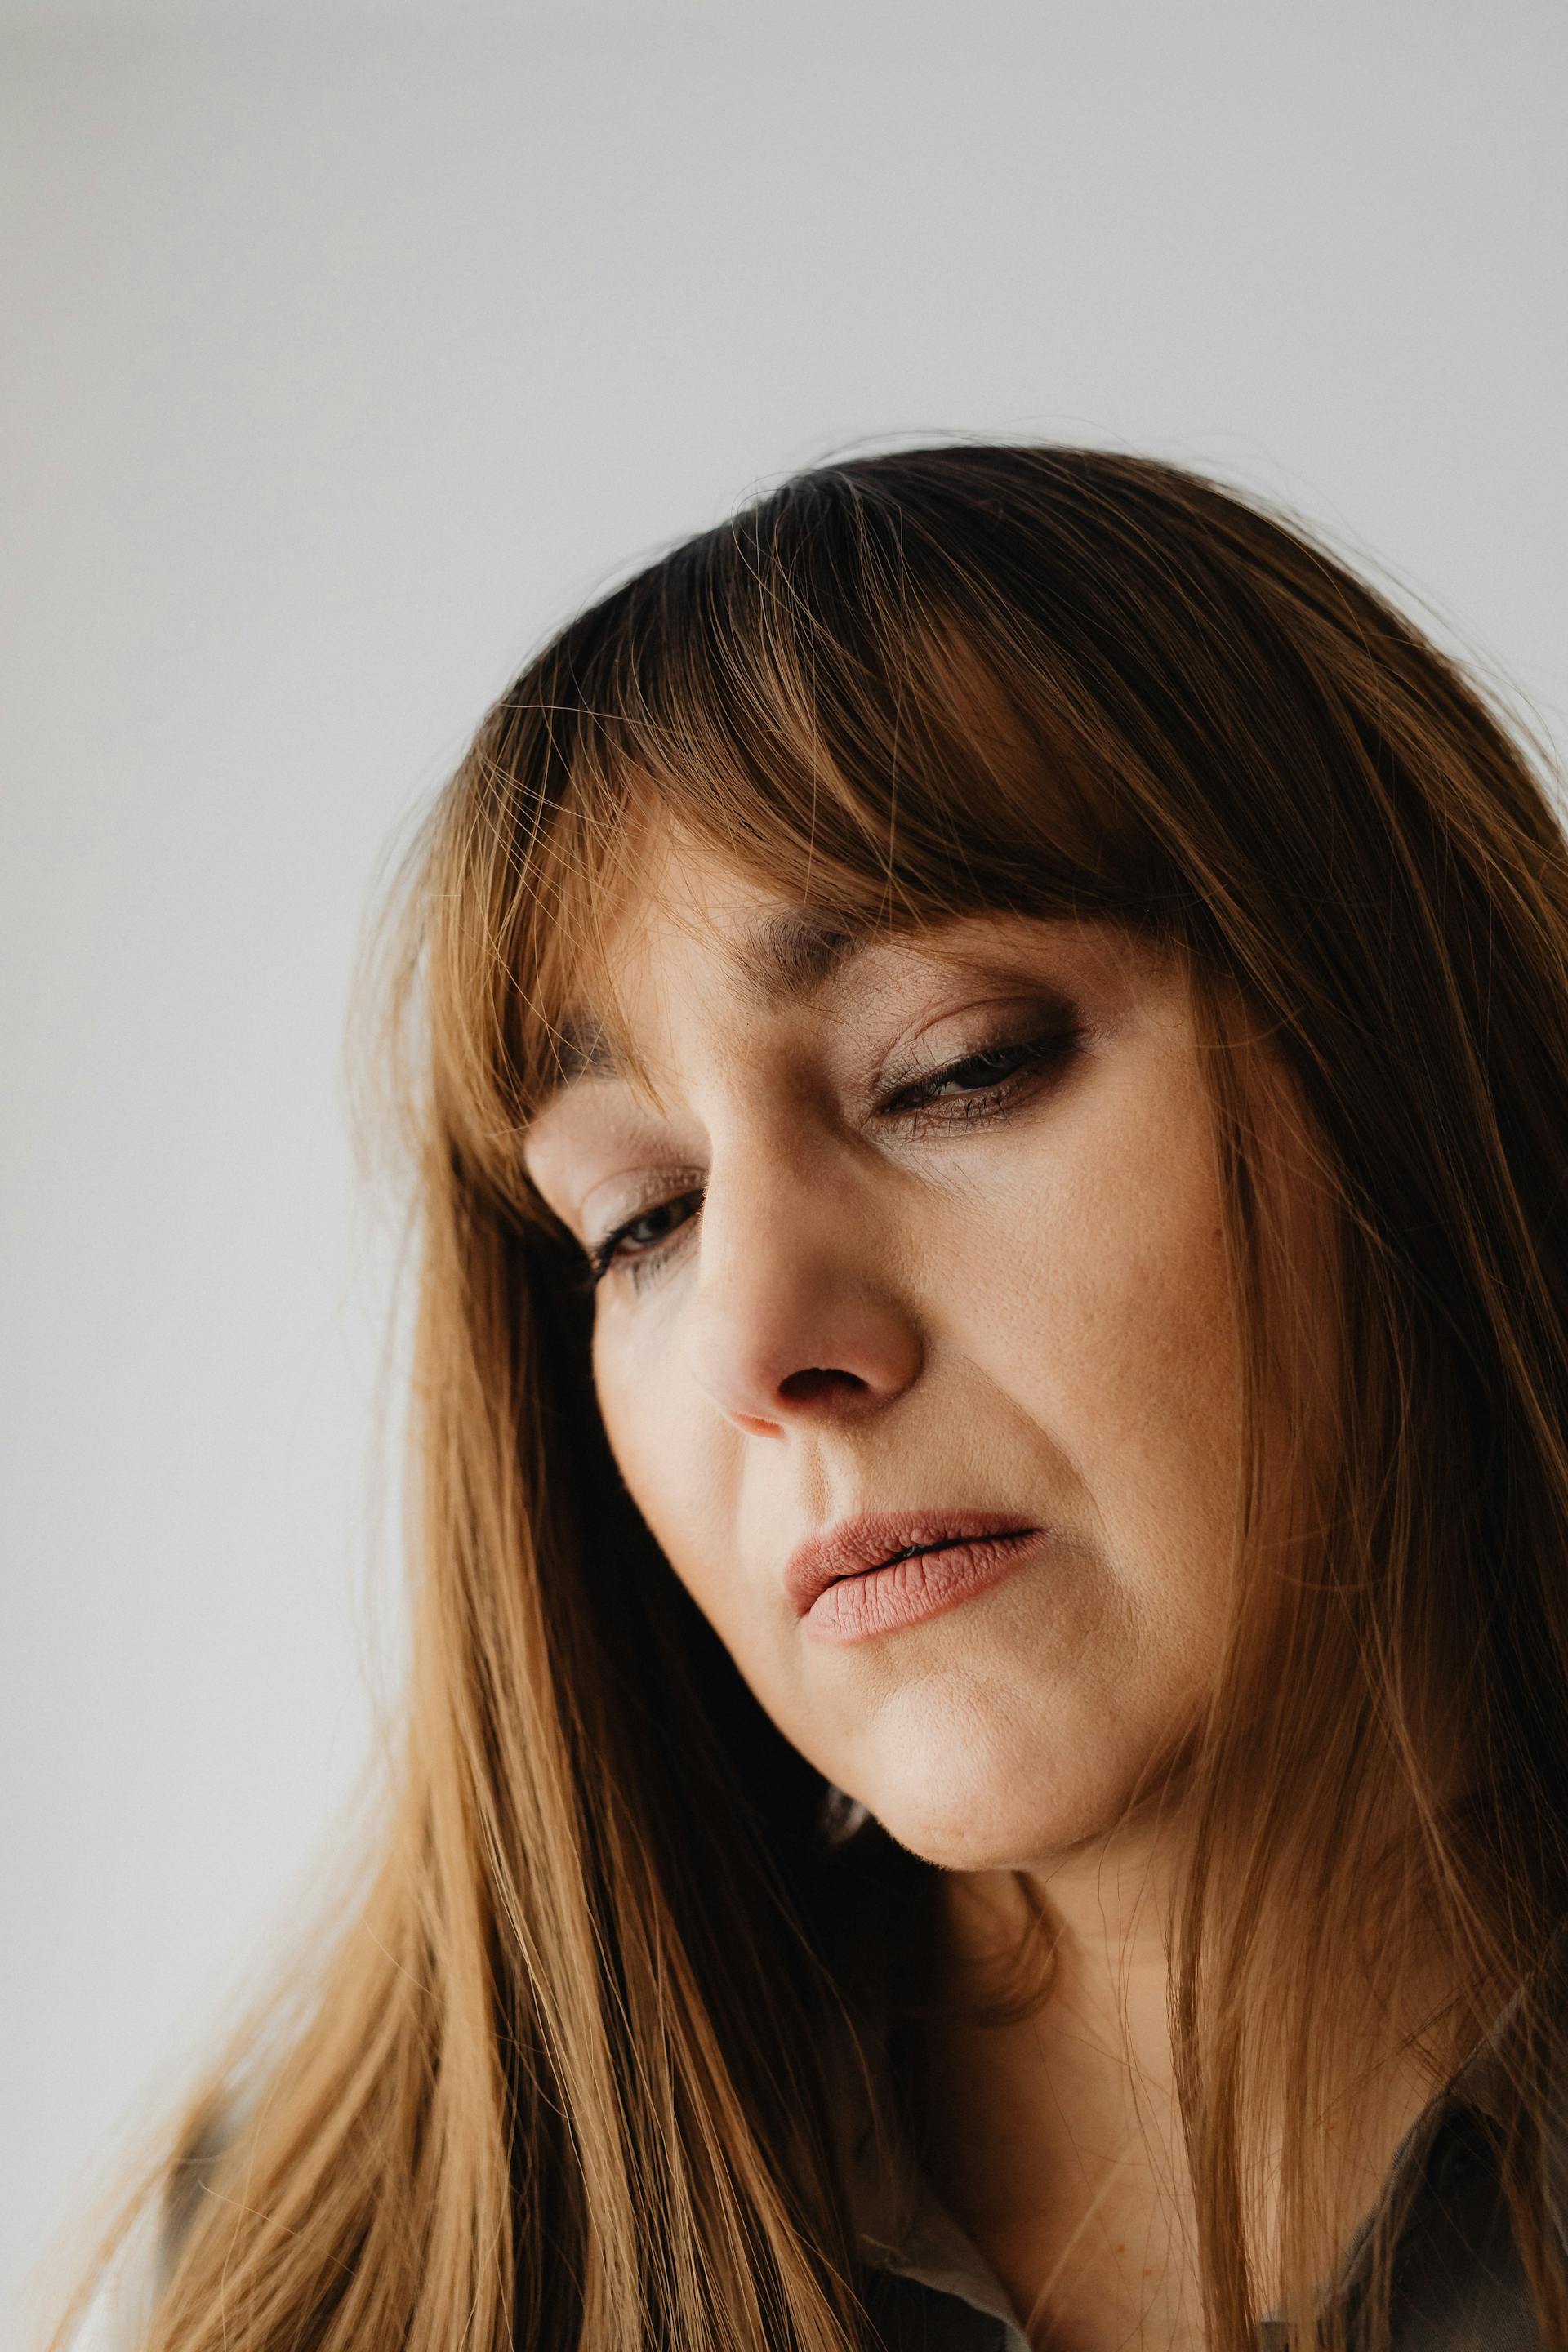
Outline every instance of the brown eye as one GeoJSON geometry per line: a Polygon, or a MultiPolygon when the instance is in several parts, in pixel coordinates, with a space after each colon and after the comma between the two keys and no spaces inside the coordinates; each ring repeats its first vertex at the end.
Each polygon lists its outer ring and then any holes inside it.
{"type": "Polygon", "coordinates": [[[1001,1083],[1029,1063],[1035,1049],[1031,1045],[1022,1044],[1013,1046],[990,1049],[952,1064],[931,1082],[923,1098],[935,1101],[950,1091],[970,1093],[1001,1083]]]}
{"type": "Polygon", "coordinates": [[[898,1090],[881,1108],[883,1116],[920,1118],[926,1113],[933,1119],[976,1119],[1005,1111],[1052,1072],[1066,1065],[1077,1049],[1082,1033],[1079,1029],[1057,1029],[1046,1034],[999,1045],[968,1055],[898,1090]]]}
{"type": "Polygon", "coordinates": [[[688,1192],[647,1208],[614,1229],[588,1255],[588,1272],[591,1284],[597,1284],[617,1265],[636,1265],[662,1254],[662,1246],[690,1220],[701,1197],[698,1192],[688,1192]]]}

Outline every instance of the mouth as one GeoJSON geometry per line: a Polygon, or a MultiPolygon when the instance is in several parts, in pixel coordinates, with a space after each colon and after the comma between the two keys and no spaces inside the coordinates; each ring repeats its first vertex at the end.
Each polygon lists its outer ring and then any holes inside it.
{"type": "Polygon", "coordinates": [[[785,1586],[806,1631],[815,1638],[837,1643],[856,1641],[932,1617],[1004,1579],[1049,1539],[1049,1530],[1016,1516],[962,1509],[867,1515],[845,1521],[798,1547],[785,1569],[785,1586]]]}

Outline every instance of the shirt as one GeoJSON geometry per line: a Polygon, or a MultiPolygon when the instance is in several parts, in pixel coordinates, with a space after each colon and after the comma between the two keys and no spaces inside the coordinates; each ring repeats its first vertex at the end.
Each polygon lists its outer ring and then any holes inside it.
{"type": "MultiPolygon", "coordinates": [[[[1483,2119],[1503,2122],[1506,2047],[1522,1997],[1516,1992],[1469,2058],[1435,2095],[1399,2144],[1380,2193],[1356,2231],[1324,2293],[1356,2297],[1365,2285],[1377,2216],[1408,2189],[1413,2200],[1397,2241],[1392,2309],[1393,2352],[1546,2352],[1483,2119]]],[[[889,2122],[873,2074],[852,2092],[845,2082],[838,2109],[841,2153],[854,2229],[867,2269],[865,2297],[889,2352],[1031,2352],[1020,2318],[994,2268],[915,2168],[889,2122]]],[[[1568,2030],[1552,2033],[1548,2129],[1548,2210],[1558,2244],[1568,2255],[1568,2030]]],[[[1568,2029],[1568,1933],[1560,1929],[1550,1954],[1552,2017],[1568,2029]]],[[[1276,2311],[1256,2323],[1258,2352],[1284,2352],[1287,2326],[1276,2311]]]]}

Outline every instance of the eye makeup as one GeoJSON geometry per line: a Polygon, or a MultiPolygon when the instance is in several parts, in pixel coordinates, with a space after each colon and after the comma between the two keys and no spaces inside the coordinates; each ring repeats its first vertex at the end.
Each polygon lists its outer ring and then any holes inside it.
{"type": "MultiPolygon", "coordinates": [[[[1039,1097],[1051,1082],[1062,1075],[1079,1051],[1084,1034],[1081,1024],[1058,1012],[1050,1028],[1002,1036],[917,1073],[907,1065],[879,1089],[869,1118],[883,1129],[901,1129],[904,1139],[918,1141],[1002,1122],[1039,1097]]],[[[638,1288],[677,1254],[700,1215],[703,1187],[689,1185],[645,1202],[585,1250],[584,1286],[595,1289],[613,1274],[627,1273],[638,1288]]]]}

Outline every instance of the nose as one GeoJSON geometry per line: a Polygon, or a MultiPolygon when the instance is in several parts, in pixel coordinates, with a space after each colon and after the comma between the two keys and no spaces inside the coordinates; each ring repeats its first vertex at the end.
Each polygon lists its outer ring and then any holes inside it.
{"type": "Polygon", "coordinates": [[[698,1280],[687,1307],[687,1357],[699,1384],[731,1422],[749,1434],[782,1437],[794,1428],[860,1421],[886,1408],[908,1390],[921,1371],[924,1350],[918,1319],[888,1265],[889,1219],[822,1174],[773,1162],[769,1168],[711,1168],[701,1213],[698,1280]]]}

